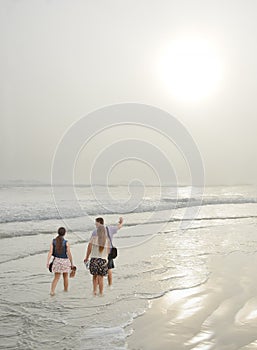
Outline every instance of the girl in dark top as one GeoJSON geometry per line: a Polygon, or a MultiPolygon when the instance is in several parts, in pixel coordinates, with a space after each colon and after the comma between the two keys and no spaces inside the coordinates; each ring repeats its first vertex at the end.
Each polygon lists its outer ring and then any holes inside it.
{"type": "Polygon", "coordinates": [[[66,232],[65,228],[61,227],[58,230],[58,235],[51,243],[47,259],[47,268],[49,268],[50,259],[53,254],[54,258],[52,270],[54,273],[54,278],[52,282],[51,287],[50,295],[55,295],[55,289],[60,278],[61,274],[63,274],[64,291],[68,291],[68,276],[70,271],[73,267],[73,261],[68,241],[63,238],[66,232]]]}

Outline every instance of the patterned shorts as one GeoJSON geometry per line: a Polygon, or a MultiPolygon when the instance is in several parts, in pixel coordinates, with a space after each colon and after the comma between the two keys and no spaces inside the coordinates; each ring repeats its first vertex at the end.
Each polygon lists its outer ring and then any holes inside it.
{"type": "Polygon", "coordinates": [[[71,264],[69,259],[55,257],[53,264],[52,271],[55,273],[68,273],[70,272],[71,264]]]}
{"type": "Polygon", "coordinates": [[[90,261],[89,269],[91,274],[94,275],[106,276],[108,272],[108,267],[107,260],[100,258],[91,258],[90,261]]]}

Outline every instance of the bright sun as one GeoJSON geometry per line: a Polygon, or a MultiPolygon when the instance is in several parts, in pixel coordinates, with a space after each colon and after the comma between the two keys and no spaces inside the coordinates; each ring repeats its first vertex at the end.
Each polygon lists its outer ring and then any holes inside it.
{"type": "Polygon", "coordinates": [[[222,71],[220,61],[217,53],[213,47],[206,41],[193,39],[182,39],[180,40],[174,41],[164,53],[162,58],[160,61],[159,72],[158,74],[169,90],[175,97],[185,100],[198,100],[207,97],[214,93],[220,83],[222,76],[222,71]]]}

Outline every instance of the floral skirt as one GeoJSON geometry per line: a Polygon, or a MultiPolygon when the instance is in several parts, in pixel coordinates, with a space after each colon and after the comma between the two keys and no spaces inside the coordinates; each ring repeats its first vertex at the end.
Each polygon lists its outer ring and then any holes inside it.
{"type": "Polygon", "coordinates": [[[89,269],[91,274],[94,275],[106,276],[108,272],[108,264],[107,260],[100,258],[91,258],[90,261],[89,269]]]}
{"type": "Polygon", "coordinates": [[[61,258],[55,257],[54,262],[53,260],[53,264],[52,271],[55,273],[69,273],[71,268],[71,264],[69,259],[67,258],[61,258]]]}

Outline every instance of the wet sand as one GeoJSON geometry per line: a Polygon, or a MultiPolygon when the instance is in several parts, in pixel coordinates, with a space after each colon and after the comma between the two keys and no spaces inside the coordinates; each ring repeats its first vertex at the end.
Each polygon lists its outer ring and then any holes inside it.
{"type": "Polygon", "coordinates": [[[176,350],[189,349],[205,349],[230,350],[239,349],[250,350],[257,349],[257,280],[256,276],[257,254],[247,254],[236,252],[226,256],[217,256],[211,260],[209,265],[210,271],[209,277],[205,284],[191,288],[171,291],[161,298],[153,301],[149,310],[142,316],[137,318],[131,326],[132,335],[128,337],[128,349],[133,350],[151,350],[158,349],[163,350],[172,349],[176,350]]]}

